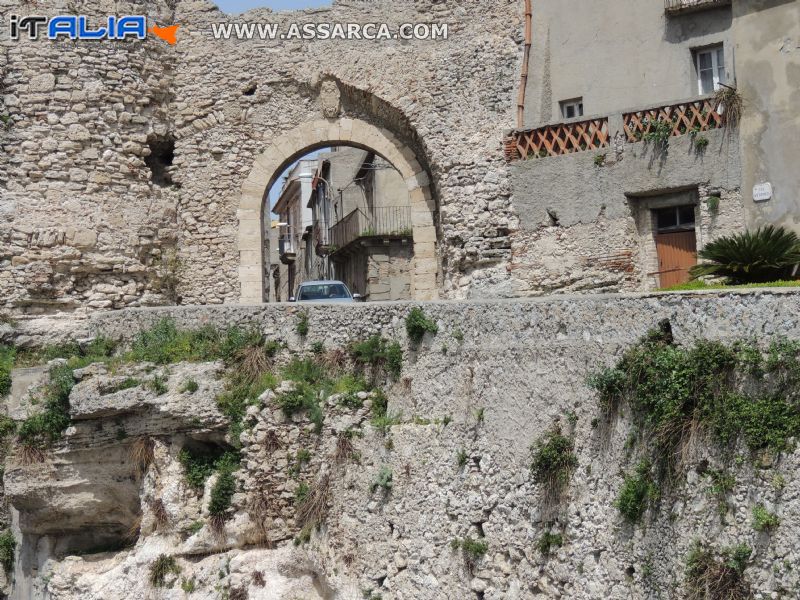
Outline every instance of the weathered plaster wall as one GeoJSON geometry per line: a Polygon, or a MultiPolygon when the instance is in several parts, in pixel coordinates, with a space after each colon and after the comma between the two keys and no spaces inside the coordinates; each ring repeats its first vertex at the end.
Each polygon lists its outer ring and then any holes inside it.
{"type": "Polygon", "coordinates": [[[623,143],[619,135],[609,149],[516,162],[511,166],[515,208],[519,213],[520,229],[513,236],[511,268],[515,283],[508,295],[534,295],[554,291],[564,292],[594,289],[603,291],[646,290],[658,287],[658,279],[647,274],[657,271],[647,198],[660,194],[694,191],[694,199],[690,198],[684,203],[697,202],[698,247],[702,246],[715,237],[740,230],[745,223],[739,187],[740,166],[736,130],[714,130],[701,133],[710,142],[702,152],[697,149],[689,135],[671,137],[666,155],[645,142],[623,143]],[[721,197],[717,211],[710,210],[706,200],[712,195],[721,197]],[[594,164],[598,156],[605,156],[602,165],[594,164]]]}
{"type": "Polygon", "coordinates": [[[742,168],[742,187],[749,227],[756,227],[770,223],[800,230],[800,170],[797,165],[800,158],[800,49],[800,2],[785,0],[734,0],[733,8],[738,88],[745,103],[741,126],[742,168]],[[773,198],[767,202],[755,203],[752,195],[753,185],[767,182],[773,185],[773,198]]]}
{"type": "MultiPolygon", "coordinates": [[[[234,500],[235,516],[228,520],[223,534],[189,530],[192,522],[206,520],[206,499],[186,488],[176,456],[187,439],[210,439],[221,431],[212,395],[219,389],[218,364],[170,366],[167,393],[158,397],[137,388],[103,396],[102,387],[125,376],[125,371],[86,370],[73,394],[74,429],[68,433],[69,444],[56,452],[49,470],[9,463],[5,470],[6,491],[15,507],[39,502],[38,511],[20,522],[57,541],[49,514],[71,522],[92,519],[63,495],[73,486],[87,499],[96,494],[100,513],[103,495],[124,491],[132,465],[123,459],[113,467],[114,479],[91,466],[92,453],[113,457],[142,432],[155,436],[155,464],[141,481],[142,533],[134,548],[119,553],[51,560],[46,546],[38,547],[39,571],[26,583],[36,590],[48,589],[53,598],[91,600],[152,598],[148,569],[159,553],[175,554],[185,579],[195,578],[197,598],[214,598],[224,590],[246,588],[249,598],[363,598],[367,592],[387,598],[427,599],[622,598],[684,597],[685,558],[695,538],[723,547],[746,542],[755,552],[744,573],[758,599],[795,597],[800,589],[796,541],[800,519],[800,455],[796,450],[771,463],[727,462],[716,447],[699,438],[681,476],[639,527],[626,526],[613,504],[625,472],[636,466],[642,447],[629,443],[632,424],[623,416],[605,433],[591,424],[599,414],[597,401],[584,382],[588,374],[613,362],[662,318],[669,318],[677,341],[757,339],[762,345],[781,336],[800,338],[800,293],[788,291],[666,295],[588,296],[543,300],[424,304],[424,310],[439,326],[438,334],[412,349],[405,338],[404,319],[413,303],[307,307],[310,329],[306,339],[296,335],[297,306],[137,309],[94,316],[89,329],[125,339],[162,316],[172,316],[181,326],[257,324],[268,338],[287,342],[281,361],[319,341],[331,349],[376,333],[402,341],[405,357],[400,381],[388,388],[390,413],[402,415],[385,437],[367,422],[365,409],[349,411],[329,400],[322,436],[313,435],[307,418],[284,419],[266,395],[264,409],[253,407],[247,415],[251,428],[242,437],[246,459],[234,500]],[[542,511],[542,490],[530,474],[531,445],[556,423],[574,437],[579,464],[554,518],[565,542],[545,558],[536,547],[553,514],[542,511]],[[294,549],[292,539],[299,530],[291,500],[300,481],[313,483],[322,476],[330,479],[330,512],[320,533],[294,549]],[[737,481],[727,499],[731,508],[722,520],[708,480],[700,474],[704,466],[726,467],[737,481]],[[489,550],[471,574],[449,543],[464,536],[484,537],[489,550]],[[781,524],[769,535],[752,530],[750,512],[761,501],[780,516],[781,524]],[[362,433],[351,437],[359,462],[335,463],[336,435],[351,428],[362,433]],[[252,501],[266,492],[268,519],[266,531],[253,521],[252,501]],[[292,455],[304,448],[313,456],[297,479],[288,475],[292,455]],[[382,466],[393,470],[393,487],[389,493],[369,489],[382,466]],[[157,526],[150,501],[163,498],[168,515],[167,525],[157,526]],[[179,390],[188,373],[196,378],[200,389],[189,397],[179,390]],[[275,544],[273,549],[252,546],[265,536],[275,544]],[[266,578],[266,588],[256,584],[255,570],[266,578]],[[464,451],[468,461],[459,468],[458,453],[464,451]],[[131,437],[119,440],[121,426],[131,437]],[[785,485],[773,485],[779,474],[785,485]]],[[[180,580],[164,596],[180,598],[180,580]]]]}
{"type": "Polygon", "coordinates": [[[691,49],[712,44],[726,43],[725,57],[729,80],[733,79],[733,55],[730,44],[731,6],[674,16],[665,15],[663,1],[643,2],[639,0],[616,0],[602,3],[602,9],[588,8],[583,0],[540,0],[533,3],[533,35],[529,76],[526,90],[525,127],[534,127],[563,120],[559,110],[559,101],[583,97],[584,115],[602,115],[636,106],[665,104],[697,95],[697,79],[691,49]]]}
{"type": "MultiPolygon", "coordinates": [[[[0,295],[7,306],[31,312],[88,306],[100,308],[171,302],[158,288],[154,267],[168,247],[177,247],[178,261],[170,261],[175,296],[188,303],[218,303],[260,299],[250,282],[262,276],[255,258],[242,273],[242,244],[258,232],[258,207],[239,210],[243,183],[271,142],[323,117],[319,96],[323,78],[337,81],[341,93],[339,117],[356,118],[387,131],[410,150],[431,181],[429,227],[419,235],[432,245],[428,256],[415,256],[417,270],[430,275],[424,293],[460,296],[460,272],[476,272],[469,285],[490,289],[508,275],[500,265],[510,257],[509,233],[516,225],[510,206],[510,190],[499,146],[503,131],[513,124],[513,102],[520,52],[522,9],[516,0],[497,2],[340,1],[330,8],[277,14],[262,9],[232,18],[204,0],[183,0],[172,3],[79,2],[80,12],[97,15],[147,12],[161,24],[179,23],[178,42],[173,48],[152,37],[141,43],[2,42],[5,106],[12,123],[2,131],[4,200],[0,233],[0,295]],[[277,22],[285,29],[289,22],[447,22],[450,26],[450,40],[405,42],[328,41],[305,42],[213,40],[210,24],[245,21],[277,22]],[[173,187],[160,188],[149,182],[145,142],[153,133],[174,137],[173,187]]],[[[29,4],[3,0],[2,11],[28,14],[29,4]]],[[[66,1],[36,7],[46,15],[65,11],[66,1]]],[[[256,182],[264,192],[273,173],[258,173],[256,182]]]]}

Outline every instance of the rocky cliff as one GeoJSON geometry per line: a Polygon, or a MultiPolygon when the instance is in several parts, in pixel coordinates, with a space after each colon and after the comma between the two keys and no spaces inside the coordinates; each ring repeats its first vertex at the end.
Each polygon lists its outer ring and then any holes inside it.
{"type": "Polygon", "coordinates": [[[4,328],[4,340],[18,342],[8,404],[13,426],[4,426],[7,450],[4,485],[14,551],[6,588],[12,598],[636,598],[794,598],[800,589],[796,540],[800,515],[796,401],[800,294],[774,291],[765,293],[566,298],[546,301],[426,304],[419,313],[409,304],[296,307],[197,307],[129,310],[105,314],[58,329],[28,321],[4,328]]]}

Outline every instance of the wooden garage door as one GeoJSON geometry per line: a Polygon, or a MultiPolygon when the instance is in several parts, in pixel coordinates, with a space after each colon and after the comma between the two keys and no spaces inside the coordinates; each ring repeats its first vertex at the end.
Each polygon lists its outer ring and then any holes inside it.
{"type": "Polygon", "coordinates": [[[656,244],[659,263],[660,287],[664,288],[683,283],[689,281],[688,270],[697,263],[696,235],[695,230],[656,234],[656,244]]]}

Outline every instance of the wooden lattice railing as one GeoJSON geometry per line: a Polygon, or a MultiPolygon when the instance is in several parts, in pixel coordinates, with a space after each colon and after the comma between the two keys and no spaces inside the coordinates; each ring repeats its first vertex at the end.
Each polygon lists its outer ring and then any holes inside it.
{"type": "Polygon", "coordinates": [[[547,157],[603,148],[609,146],[608,121],[607,117],[589,120],[562,124],[551,125],[535,129],[512,132],[504,141],[504,152],[507,160],[512,160],[547,157]]]}
{"type": "Polygon", "coordinates": [[[670,128],[670,136],[678,136],[688,133],[704,131],[718,128],[724,125],[723,115],[718,112],[719,104],[712,98],[703,99],[623,114],[623,126],[627,141],[634,142],[647,138],[647,134],[666,124],[670,128]]]}

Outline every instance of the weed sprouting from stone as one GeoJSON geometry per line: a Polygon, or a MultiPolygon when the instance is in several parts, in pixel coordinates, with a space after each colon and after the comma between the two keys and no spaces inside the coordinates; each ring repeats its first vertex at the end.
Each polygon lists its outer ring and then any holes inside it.
{"type": "Polygon", "coordinates": [[[752,525],[753,529],[759,532],[767,531],[771,531],[778,527],[780,520],[778,516],[767,509],[763,504],[759,503],[754,506],[752,510],[752,525]]]}
{"type": "Polygon", "coordinates": [[[426,316],[422,309],[418,308],[413,308],[406,318],[406,329],[409,339],[415,344],[419,344],[422,340],[425,334],[429,332],[434,335],[438,332],[438,327],[435,322],[426,316]]]}
{"type": "Polygon", "coordinates": [[[386,495],[393,489],[393,473],[391,468],[383,464],[380,469],[370,488],[371,493],[373,493],[380,488],[386,495]]]}
{"type": "Polygon", "coordinates": [[[599,372],[590,378],[589,385],[596,390],[603,410],[611,414],[622,401],[630,407],[637,426],[651,442],[652,455],[667,474],[680,464],[686,445],[701,429],[713,436],[722,447],[731,447],[741,438],[754,454],[763,451],[779,453],[788,448],[790,439],[800,434],[800,341],[783,339],[772,342],[765,355],[745,342],[730,345],[701,340],[690,347],[677,346],[663,331],[654,331],[638,344],[626,351],[616,367],[599,372]]]}
{"type": "Polygon", "coordinates": [[[167,579],[170,575],[178,575],[181,571],[180,567],[174,557],[169,555],[161,554],[150,567],[149,578],[150,584],[154,587],[164,587],[168,584],[167,579]]]}
{"type": "Polygon", "coordinates": [[[310,327],[309,326],[309,320],[307,312],[301,312],[297,318],[296,327],[296,331],[299,335],[304,337],[308,335],[310,327]]]}
{"type": "Polygon", "coordinates": [[[752,598],[749,584],[743,576],[752,552],[751,548],[744,543],[724,550],[720,553],[714,552],[711,548],[697,541],[688,554],[686,561],[685,583],[687,600],[704,600],[713,599],[736,600],[747,600],[752,598]]]}
{"type": "Polygon", "coordinates": [[[557,505],[564,489],[568,484],[572,473],[578,464],[578,460],[574,453],[574,444],[572,440],[562,434],[560,429],[556,427],[543,436],[531,449],[533,453],[531,468],[535,481],[543,486],[542,501],[546,513],[557,505]]]}
{"type": "Polygon", "coordinates": [[[553,548],[561,547],[563,544],[563,536],[559,533],[554,533],[547,531],[542,534],[539,540],[538,547],[540,552],[544,557],[549,556],[553,548]]]}
{"type": "Polygon", "coordinates": [[[5,530],[0,536],[0,561],[6,573],[10,573],[13,567],[16,547],[16,542],[10,530],[5,530]]]}
{"type": "Polygon", "coordinates": [[[643,460],[637,467],[634,473],[625,476],[623,485],[614,504],[628,523],[638,523],[650,505],[658,499],[659,494],[652,475],[652,468],[649,461],[643,460]]]}
{"type": "Polygon", "coordinates": [[[187,393],[191,394],[195,392],[200,388],[196,380],[192,378],[188,378],[184,383],[181,388],[181,393],[187,393]]]}
{"type": "Polygon", "coordinates": [[[485,540],[472,538],[468,536],[462,539],[454,539],[451,543],[451,550],[456,551],[461,550],[468,572],[472,573],[478,562],[485,556],[488,551],[488,544],[485,540]]]}

